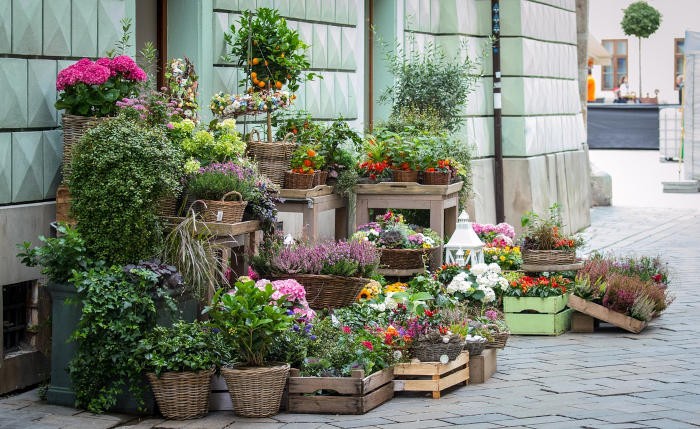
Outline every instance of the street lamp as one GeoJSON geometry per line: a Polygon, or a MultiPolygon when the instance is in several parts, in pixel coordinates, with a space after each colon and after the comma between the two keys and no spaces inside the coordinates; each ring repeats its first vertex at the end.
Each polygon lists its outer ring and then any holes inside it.
{"type": "Polygon", "coordinates": [[[461,266],[469,265],[472,266],[484,262],[483,243],[476,234],[473,229],[467,213],[463,211],[458,218],[455,232],[453,234],[445,245],[447,263],[455,263],[461,266]]]}

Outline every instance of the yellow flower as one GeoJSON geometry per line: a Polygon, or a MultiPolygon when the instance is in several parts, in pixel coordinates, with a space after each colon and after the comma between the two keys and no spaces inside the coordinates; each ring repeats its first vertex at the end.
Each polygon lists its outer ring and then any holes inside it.
{"type": "Polygon", "coordinates": [[[499,257],[500,261],[505,261],[506,259],[506,257],[502,255],[502,256],[499,257]]]}

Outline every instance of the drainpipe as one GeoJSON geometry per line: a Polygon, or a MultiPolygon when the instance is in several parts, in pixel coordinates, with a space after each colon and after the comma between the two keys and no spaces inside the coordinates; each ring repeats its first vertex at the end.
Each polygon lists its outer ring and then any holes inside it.
{"type": "Polygon", "coordinates": [[[500,7],[499,0],[491,0],[492,36],[493,96],[494,124],[494,190],[496,217],[497,224],[505,221],[504,202],[503,165],[502,142],[502,102],[501,98],[502,94],[500,50],[500,7]]]}

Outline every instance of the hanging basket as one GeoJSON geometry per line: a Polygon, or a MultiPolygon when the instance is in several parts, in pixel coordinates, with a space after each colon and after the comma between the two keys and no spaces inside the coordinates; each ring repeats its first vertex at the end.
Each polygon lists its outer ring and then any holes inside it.
{"type": "Polygon", "coordinates": [[[310,308],[317,310],[324,309],[332,309],[344,307],[352,305],[363,288],[370,280],[366,278],[315,274],[286,274],[268,278],[271,280],[294,279],[304,287],[306,291],[306,298],[309,304],[310,308]]]}
{"type": "Polygon", "coordinates": [[[523,265],[562,265],[575,263],[576,259],[576,253],[572,250],[541,250],[523,249],[522,252],[523,265]]]}
{"type": "Polygon", "coordinates": [[[158,406],[162,415],[169,419],[182,420],[198,418],[206,415],[208,411],[211,377],[214,372],[213,368],[207,371],[187,372],[165,372],[159,377],[154,373],[146,373],[147,377],[151,385],[158,406]]]}
{"type": "Polygon", "coordinates": [[[380,249],[381,253],[380,260],[380,267],[387,269],[395,269],[399,270],[406,269],[414,269],[421,268],[425,266],[429,266],[434,254],[439,250],[439,246],[427,249],[380,249]]]}
{"type": "Polygon", "coordinates": [[[259,134],[257,130],[253,130],[250,134],[246,152],[248,157],[257,162],[258,166],[259,172],[267,177],[276,185],[283,187],[285,172],[290,169],[291,156],[296,148],[295,136],[289,132],[282,141],[269,143],[260,140],[259,134]],[[287,139],[291,136],[291,140],[287,139]]]}
{"type": "Polygon", "coordinates": [[[222,368],[221,373],[226,382],[233,405],[233,410],[236,415],[246,417],[267,417],[278,414],[282,396],[290,368],[289,364],[261,367],[246,367],[222,368]]]}
{"type": "Polygon", "coordinates": [[[451,172],[433,172],[423,171],[423,185],[449,185],[451,178],[451,172]]]}
{"type": "Polygon", "coordinates": [[[392,170],[392,182],[418,182],[418,171],[414,170],[392,170]]]}
{"type": "Polygon", "coordinates": [[[74,148],[87,130],[99,124],[108,118],[102,117],[90,117],[67,114],[64,113],[62,117],[63,137],[62,178],[62,183],[65,183],[66,178],[70,175],[71,169],[72,156],[74,148]]]}
{"type": "Polygon", "coordinates": [[[298,173],[290,171],[286,171],[284,175],[284,189],[310,189],[314,187],[315,173],[310,174],[298,173]]]}
{"type": "Polygon", "coordinates": [[[314,177],[312,187],[315,187],[321,185],[325,185],[327,181],[328,175],[328,171],[320,170],[316,170],[314,173],[314,177]]]}
{"type": "Polygon", "coordinates": [[[242,220],[245,209],[248,203],[247,201],[243,201],[242,196],[238,191],[232,191],[223,195],[220,201],[214,200],[202,200],[206,206],[203,212],[203,218],[205,222],[238,223],[242,220]],[[226,201],[226,198],[232,195],[237,196],[239,201],[226,201]]]}

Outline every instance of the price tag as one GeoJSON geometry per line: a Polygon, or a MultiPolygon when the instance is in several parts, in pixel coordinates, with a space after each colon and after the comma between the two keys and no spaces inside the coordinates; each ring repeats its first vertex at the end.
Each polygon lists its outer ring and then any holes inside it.
{"type": "Polygon", "coordinates": [[[216,219],[217,222],[221,222],[223,219],[223,212],[222,210],[218,210],[217,212],[216,219]]]}

